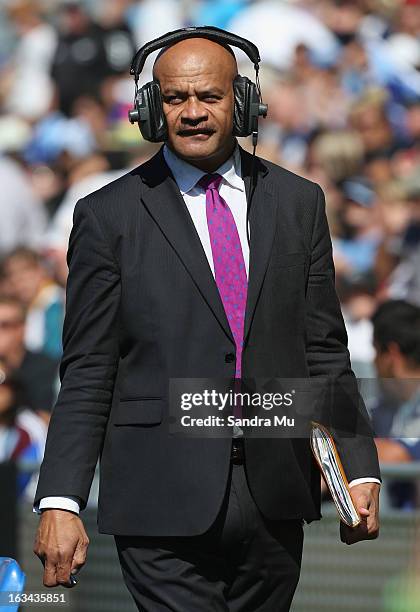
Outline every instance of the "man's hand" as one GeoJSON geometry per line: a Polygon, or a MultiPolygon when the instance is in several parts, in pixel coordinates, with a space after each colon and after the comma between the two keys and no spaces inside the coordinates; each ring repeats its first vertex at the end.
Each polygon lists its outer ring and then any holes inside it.
{"type": "Polygon", "coordinates": [[[341,541],[349,545],[359,541],[377,538],[379,533],[379,495],[380,485],[376,483],[362,483],[351,488],[351,495],[362,519],[361,523],[357,527],[353,528],[349,527],[342,522],[340,524],[340,533],[341,541]]]}
{"type": "Polygon", "coordinates": [[[44,566],[43,584],[48,587],[52,587],[60,585],[67,587],[73,586],[70,580],[70,573],[76,573],[85,563],[89,540],[81,520],[78,515],[65,510],[55,509],[43,510],[35,540],[33,552],[41,559],[44,566]]]}

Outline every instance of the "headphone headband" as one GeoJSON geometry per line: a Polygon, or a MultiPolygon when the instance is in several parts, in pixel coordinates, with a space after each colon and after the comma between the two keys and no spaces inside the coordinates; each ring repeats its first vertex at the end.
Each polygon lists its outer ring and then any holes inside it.
{"type": "Polygon", "coordinates": [[[130,74],[135,76],[136,82],[143,68],[148,55],[157,50],[189,38],[206,38],[213,41],[234,46],[242,50],[248,57],[254,65],[255,69],[258,70],[258,65],[261,60],[257,46],[251,42],[244,38],[216,27],[210,26],[205,26],[201,27],[188,27],[175,30],[157,38],[147,43],[139,49],[134,57],[131,65],[130,74]]]}

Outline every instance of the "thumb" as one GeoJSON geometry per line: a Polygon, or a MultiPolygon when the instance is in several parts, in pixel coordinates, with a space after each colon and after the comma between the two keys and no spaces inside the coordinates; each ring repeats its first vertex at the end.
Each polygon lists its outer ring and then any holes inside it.
{"type": "Polygon", "coordinates": [[[358,508],[359,514],[363,517],[368,517],[370,515],[370,511],[366,508],[362,506],[359,506],[358,508]]]}

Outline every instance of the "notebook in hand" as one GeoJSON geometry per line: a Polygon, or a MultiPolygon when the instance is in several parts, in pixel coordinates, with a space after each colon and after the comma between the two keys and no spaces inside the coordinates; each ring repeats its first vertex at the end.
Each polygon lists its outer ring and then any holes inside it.
{"type": "Polygon", "coordinates": [[[310,437],[310,442],[312,451],[324,478],[341,519],[344,523],[351,527],[355,527],[361,523],[361,517],[352,499],[347,479],[335,444],[331,435],[324,426],[313,421],[310,437]]]}

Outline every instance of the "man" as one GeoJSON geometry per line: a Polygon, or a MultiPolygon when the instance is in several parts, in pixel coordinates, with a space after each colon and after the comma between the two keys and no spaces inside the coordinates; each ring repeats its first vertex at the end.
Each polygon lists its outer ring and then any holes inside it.
{"type": "MultiPolygon", "coordinates": [[[[239,148],[232,134],[234,100],[232,83],[237,70],[233,54],[223,46],[203,38],[190,38],[167,48],[155,61],[154,76],[160,84],[168,132],[167,145],[146,164],[77,204],[68,255],[69,266],[61,392],[53,415],[35,502],[43,510],[34,551],[45,564],[44,585],[70,585],[70,573],[84,565],[88,540],[77,511],[85,507],[97,459],[101,452],[101,482],[99,504],[99,531],[114,534],[125,581],[140,610],[288,611],[299,576],[303,537],[302,522],[319,519],[320,478],[306,439],[246,439],[177,437],[168,435],[168,382],[170,378],[297,377],[350,374],[346,336],[333,283],[333,265],[322,190],[316,185],[270,163],[257,159],[258,178],[250,212],[250,252],[246,237],[246,200],[250,188],[251,156],[239,148]],[[236,279],[225,260],[228,254],[236,279]],[[212,231],[223,223],[217,238],[212,231]],[[228,303],[237,300],[236,313],[228,303]]],[[[343,458],[363,520],[361,528],[341,534],[348,543],[377,536],[379,472],[374,442],[358,436],[342,441],[343,458]]]]}
{"type": "Polygon", "coordinates": [[[0,155],[0,180],[3,187],[0,208],[1,223],[0,228],[0,257],[2,258],[19,245],[25,245],[32,248],[38,248],[40,244],[47,225],[47,215],[41,200],[35,195],[30,182],[27,176],[19,164],[14,160],[7,156],[0,155]]]}
{"type": "Polygon", "coordinates": [[[56,387],[58,380],[58,361],[40,352],[28,350],[25,345],[26,308],[16,297],[0,295],[0,357],[7,375],[13,375],[20,387],[19,402],[36,413],[48,424],[56,396],[56,387]]]}
{"type": "MultiPolygon", "coordinates": [[[[42,353],[28,351],[24,344],[25,322],[25,307],[16,298],[0,294],[0,385],[3,407],[0,411],[3,413],[5,429],[0,434],[0,455],[24,458],[31,461],[41,461],[43,456],[49,419],[56,395],[55,388],[57,381],[58,363],[42,353]],[[15,434],[11,434],[11,430],[16,430],[15,434]]],[[[20,492],[25,490],[25,494],[32,497],[36,480],[35,475],[23,473],[18,477],[18,488],[20,492]]]]}
{"type": "MultiPolygon", "coordinates": [[[[379,459],[386,463],[406,463],[420,460],[420,307],[404,300],[389,300],[379,305],[372,318],[374,344],[376,352],[375,363],[378,376],[379,394],[371,408],[372,419],[379,459]]],[[[388,483],[388,494],[393,507],[411,509],[418,505],[418,495],[416,483],[399,479],[388,483]]]]}
{"type": "MultiPolygon", "coordinates": [[[[49,111],[54,92],[50,72],[51,63],[56,49],[57,39],[54,27],[48,21],[44,14],[43,3],[36,0],[14,0],[3,4],[6,14],[10,20],[6,27],[14,30],[17,43],[7,70],[3,66],[1,88],[6,112],[23,118],[32,124],[49,111]],[[21,83],[26,84],[33,92],[30,105],[22,99],[21,90],[21,83]]],[[[29,202],[23,202],[19,208],[31,208],[29,202]]],[[[25,228],[30,237],[30,227],[25,228]]],[[[19,226],[21,232],[23,225],[19,226]]]]}
{"type": "Polygon", "coordinates": [[[376,351],[375,366],[383,388],[383,397],[372,411],[373,425],[378,436],[376,443],[380,459],[385,462],[407,462],[420,459],[420,307],[403,300],[389,300],[378,307],[372,318],[374,329],[373,337],[376,351]]]}
{"type": "Polygon", "coordinates": [[[62,348],[61,343],[61,331],[64,312],[64,291],[52,278],[40,254],[35,250],[20,246],[13,249],[3,260],[3,270],[9,293],[22,303],[26,307],[25,344],[28,349],[45,354],[54,360],[58,360],[61,355],[62,348]]]}

